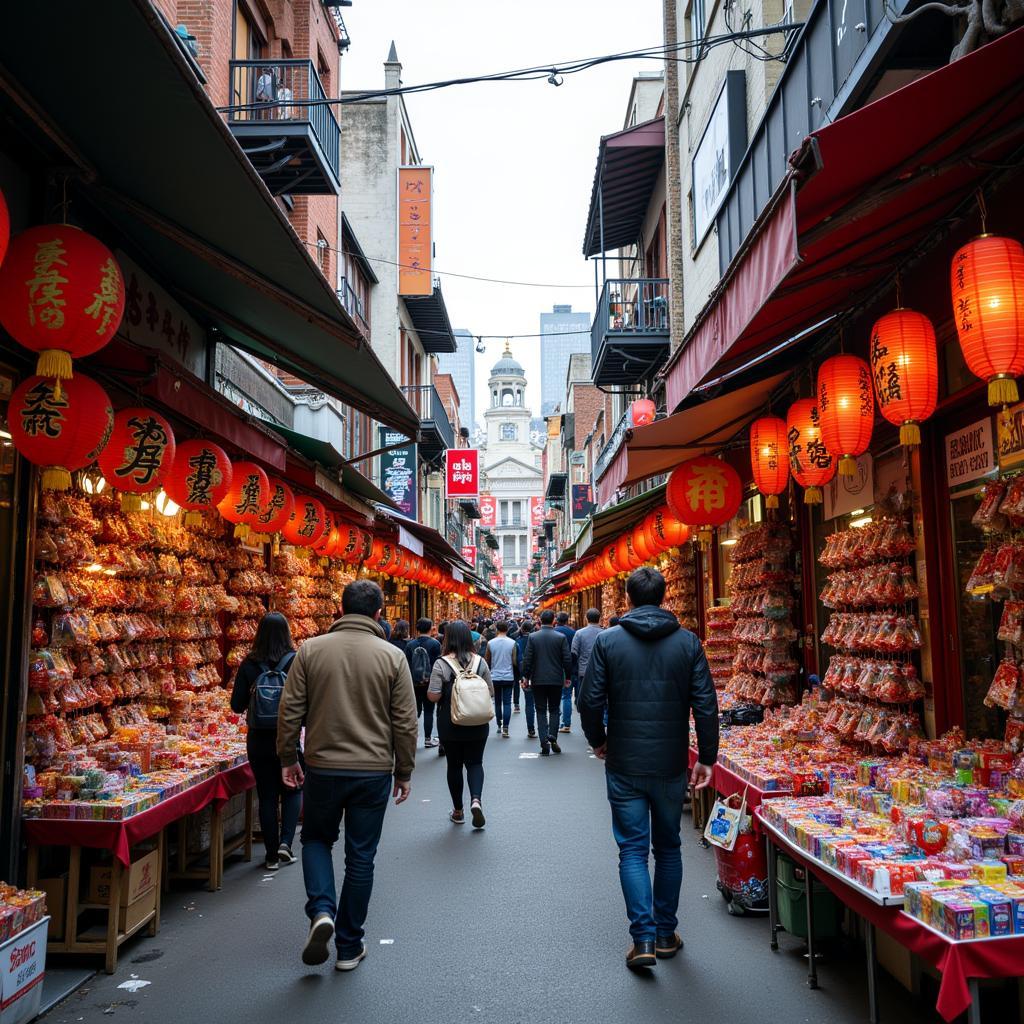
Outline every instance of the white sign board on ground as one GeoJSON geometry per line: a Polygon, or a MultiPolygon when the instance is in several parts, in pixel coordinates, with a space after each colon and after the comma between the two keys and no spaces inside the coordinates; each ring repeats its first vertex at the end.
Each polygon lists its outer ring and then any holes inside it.
{"type": "Polygon", "coordinates": [[[44,975],[48,916],[0,946],[0,1024],[24,1024],[38,1015],[44,975]]]}

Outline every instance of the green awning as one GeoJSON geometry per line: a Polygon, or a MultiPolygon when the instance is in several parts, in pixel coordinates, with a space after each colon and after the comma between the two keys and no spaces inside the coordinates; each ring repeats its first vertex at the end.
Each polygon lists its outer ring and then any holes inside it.
{"type": "Polygon", "coordinates": [[[125,248],[204,324],[217,328],[227,341],[277,366],[389,426],[415,435],[420,421],[344,309],[335,292],[234,139],[151,0],[122,0],[116,3],[20,3],[7,6],[0,41],[0,65],[41,116],[35,118],[5,95],[0,101],[0,114],[8,123],[6,144],[26,146],[27,156],[52,169],[67,169],[71,214],[91,204],[125,240],[125,248]]]}
{"type": "Polygon", "coordinates": [[[640,495],[617,504],[594,514],[587,528],[582,531],[575,545],[573,556],[575,561],[580,561],[595,554],[627,529],[635,526],[654,508],[664,503],[665,483],[640,495]]]}

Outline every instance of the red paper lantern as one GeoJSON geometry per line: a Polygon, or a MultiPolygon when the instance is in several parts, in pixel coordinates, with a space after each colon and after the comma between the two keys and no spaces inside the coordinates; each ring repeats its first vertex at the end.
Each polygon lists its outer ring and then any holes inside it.
{"type": "Polygon", "coordinates": [[[652,549],[648,543],[643,520],[633,530],[631,536],[632,547],[641,559],[641,564],[650,561],[659,553],[652,549]]]}
{"type": "Polygon", "coordinates": [[[41,376],[70,379],[72,375],[72,359],[89,355],[106,346],[120,325],[126,300],[121,270],[109,249],[96,239],[74,226],[50,224],[28,228],[12,240],[0,270],[0,323],[17,342],[40,355],[36,370],[41,376]]]}
{"type": "Polygon", "coordinates": [[[752,423],[750,434],[751,462],[753,478],[758,490],[766,497],[765,508],[779,508],[778,496],[786,489],[789,477],[787,431],[785,421],[778,417],[768,416],[759,418],[752,423]]]}
{"type": "Polygon", "coordinates": [[[262,507],[254,527],[259,533],[266,535],[273,535],[281,532],[293,512],[295,505],[295,496],[289,485],[275,477],[268,477],[268,494],[267,501],[262,507]]]}
{"type": "Polygon", "coordinates": [[[792,405],[787,414],[787,427],[790,469],[796,482],[805,489],[803,502],[810,505],[822,503],[822,488],[834,478],[837,468],[837,461],[828,451],[822,441],[816,399],[800,399],[792,405]]]}
{"type": "Polygon", "coordinates": [[[44,490],[66,490],[71,484],[71,472],[86,467],[95,461],[111,435],[114,417],[110,400],[103,388],[90,378],[81,374],[59,391],[57,381],[39,376],[30,376],[13,391],[7,410],[8,427],[14,447],[30,462],[42,468],[41,481],[44,490]]]}
{"type": "MultiPolygon", "coordinates": [[[[230,461],[225,452],[217,445],[205,440],[190,440],[177,444],[174,462],[166,475],[164,489],[170,498],[185,511],[192,514],[214,510],[227,493],[232,483],[232,469],[230,461]]],[[[186,515],[186,522],[192,517],[186,515]]]]}
{"type": "Polygon", "coordinates": [[[270,493],[269,482],[266,474],[257,464],[247,461],[240,461],[233,464],[231,484],[227,493],[217,505],[217,509],[224,518],[235,525],[234,536],[244,538],[248,537],[252,527],[258,527],[259,517],[267,505],[270,493]]]}
{"type": "Polygon", "coordinates": [[[334,557],[341,542],[341,522],[337,516],[328,513],[328,529],[320,540],[314,547],[314,551],[322,557],[329,558],[334,557]]]}
{"type": "Polygon", "coordinates": [[[737,514],[742,497],[742,486],[738,475],[734,469],[721,459],[708,456],[698,456],[683,463],[670,474],[666,488],[666,498],[669,510],[681,523],[699,528],[702,543],[709,543],[712,529],[727,523],[737,514]]]}
{"type": "Polygon", "coordinates": [[[99,455],[98,461],[100,470],[110,486],[126,495],[122,502],[123,508],[138,509],[142,500],[137,496],[157,490],[175,460],[175,439],[170,425],[166,419],[151,410],[135,407],[121,410],[115,416],[110,440],[99,455]]]}
{"type": "Polygon", "coordinates": [[[644,426],[653,423],[656,417],[656,406],[655,402],[649,399],[640,399],[631,403],[631,415],[632,423],[634,427],[644,426]]]}
{"type": "Polygon", "coordinates": [[[875,394],[881,414],[889,422],[900,427],[900,442],[905,445],[918,445],[921,441],[919,423],[932,415],[938,401],[938,360],[936,339],[931,321],[922,314],[901,307],[885,315],[874,324],[871,336],[870,357],[875,394]]]}
{"type": "Polygon", "coordinates": [[[325,506],[317,499],[304,496],[296,497],[295,507],[282,532],[284,539],[294,545],[301,547],[313,547],[329,529],[325,506]]]}
{"type": "Polygon", "coordinates": [[[1017,240],[991,235],[983,235],[969,242],[956,253],[952,261],[951,284],[954,318],[962,351],[968,367],[974,375],[989,382],[988,401],[991,406],[1008,405],[1019,400],[1016,378],[1024,371],[1024,248],[1017,240]]]}
{"type": "Polygon", "coordinates": [[[355,526],[342,526],[338,555],[346,564],[355,565],[367,558],[370,538],[366,532],[355,526]]]}
{"type": "Polygon", "coordinates": [[[0,264],[2,264],[8,247],[10,235],[10,224],[9,213],[4,196],[2,191],[0,191],[0,264]]]}
{"type": "Polygon", "coordinates": [[[672,548],[681,546],[689,540],[691,531],[689,525],[681,521],[668,505],[663,505],[652,511],[644,522],[645,536],[648,548],[656,555],[672,548]]]}
{"type": "Polygon", "coordinates": [[[856,459],[869,448],[873,429],[874,409],[870,366],[861,358],[847,354],[840,354],[827,359],[819,369],[817,391],[819,416],[822,439],[827,449],[839,458],[838,472],[842,476],[856,476],[856,459]]]}

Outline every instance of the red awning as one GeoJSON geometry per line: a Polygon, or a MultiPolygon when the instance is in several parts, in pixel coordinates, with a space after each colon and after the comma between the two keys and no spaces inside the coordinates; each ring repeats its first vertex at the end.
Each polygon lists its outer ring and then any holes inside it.
{"type": "Polygon", "coordinates": [[[674,410],[699,383],[839,312],[860,305],[948,219],[1024,140],[1024,29],[1017,30],[810,135],[790,161],[793,169],[754,233],[752,242],[740,251],[664,372],[668,407],[674,410]]]}
{"type": "Polygon", "coordinates": [[[582,253],[587,257],[600,253],[632,245],[640,235],[653,190],[664,161],[665,137],[664,117],[662,116],[601,139],[582,253]]]}

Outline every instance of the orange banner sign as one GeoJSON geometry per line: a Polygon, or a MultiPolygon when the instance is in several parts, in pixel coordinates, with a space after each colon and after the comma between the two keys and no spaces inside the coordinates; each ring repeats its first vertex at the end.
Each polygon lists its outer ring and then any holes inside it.
{"type": "Polygon", "coordinates": [[[398,172],[399,264],[399,294],[404,296],[429,295],[433,292],[432,269],[432,167],[401,167],[398,172]]]}

